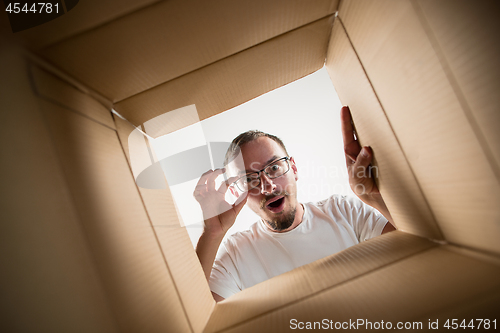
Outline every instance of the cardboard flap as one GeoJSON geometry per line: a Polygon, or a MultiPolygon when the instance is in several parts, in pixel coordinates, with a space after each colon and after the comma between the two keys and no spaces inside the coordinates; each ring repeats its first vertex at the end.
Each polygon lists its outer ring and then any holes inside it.
{"type": "MultiPolygon", "coordinates": [[[[321,294],[381,268],[406,259],[416,254],[430,249],[438,245],[423,238],[396,231],[359,244],[333,255],[304,266],[300,267],[244,290],[217,304],[208,324],[205,332],[216,332],[240,325],[284,308],[291,307],[316,295],[321,294]]],[[[281,324],[283,329],[287,327],[287,322],[283,321],[281,324]]],[[[312,307],[311,311],[319,310],[317,305],[312,307]]]]}
{"type": "Polygon", "coordinates": [[[47,100],[88,117],[109,128],[114,129],[115,125],[111,116],[111,111],[94,99],[80,91],[53,75],[35,66],[30,66],[31,75],[36,92],[40,98],[47,100]]]}
{"type": "Polygon", "coordinates": [[[500,2],[493,0],[483,0],[477,3],[466,0],[443,0],[439,1],[425,0],[411,2],[438,56],[449,81],[474,132],[481,145],[483,152],[491,165],[498,181],[500,184],[500,114],[499,110],[500,100],[500,66],[497,61],[500,57],[500,44],[499,40],[500,26],[500,2]]]}
{"type": "Polygon", "coordinates": [[[0,259],[2,270],[0,280],[2,316],[0,330],[6,332],[72,332],[77,326],[81,331],[94,332],[118,332],[116,320],[92,253],[88,245],[88,239],[82,231],[82,227],[55,148],[29,78],[28,66],[19,50],[13,50],[3,45],[0,49],[0,75],[2,82],[0,93],[0,112],[3,128],[0,134],[2,145],[0,152],[0,181],[1,185],[0,216],[2,230],[0,238],[0,259]]]}
{"type": "MultiPolygon", "coordinates": [[[[168,264],[169,270],[181,299],[191,326],[195,332],[201,332],[209,318],[215,304],[200,264],[194,250],[185,227],[181,227],[180,215],[177,211],[177,208],[163,173],[160,168],[160,175],[155,178],[155,182],[165,184],[164,188],[144,188],[137,184],[143,202],[162,252],[168,264]]],[[[115,115],[116,128],[120,141],[129,161],[130,167],[134,168],[133,164],[140,162],[135,160],[143,158],[148,165],[158,160],[153,155],[153,161],[150,160],[150,153],[155,154],[152,149],[141,154],[140,150],[149,149],[149,143],[145,136],[137,131],[131,124],[115,115]],[[130,140],[131,136],[138,136],[137,140],[130,140]]]]}
{"type": "Polygon", "coordinates": [[[303,26],[334,13],[339,0],[316,0],[312,3],[307,0],[281,0],[275,1],[257,0],[249,2],[244,1],[220,0],[210,2],[197,0],[175,0],[173,1],[161,1],[107,23],[51,46],[41,51],[41,55],[68,73],[115,102],[119,101],[237,53],[299,27],[303,26]]]}
{"type": "MultiPolygon", "coordinates": [[[[496,134],[481,129],[484,123],[498,124],[498,112],[478,111],[470,112],[465,96],[475,99],[484,91],[484,102],[496,104],[498,87],[494,85],[486,90],[480,88],[488,81],[498,82],[498,76],[487,74],[485,78],[468,81],[469,88],[464,92],[454,74],[456,65],[450,65],[436,44],[435,37],[429,35],[431,27],[424,24],[418,7],[410,0],[394,1],[353,1],[345,0],[339,13],[339,17],[343,24],[400,145],[446,240],[452,243],[500,255],[500,223],[500,189],[497,166],[492,152],[498,144],[494,139],[496,134]]],[[[498,70],[496,62],[481,63],[481,57],[467,57],[467,65],[463,65],[462,71],[474,72],[476,67],[482,72],[498,70]]],[[[444,22],[448,21],[450,14],[440,14],[440,5],[425,5],[427,17],[431,12],[444,22]]],[[[462,38],[468,39],[476,37],[460,34],[459,30],[445,30],[454,43],[460,43],[462,38]]],[[[472,23],[482,19],[475,9],[466,14],[472,23]]],[[[481,27],[486,36],[492,36],[491,26],[481,27]]],[[[462,1],[453,11],[462,11],[468,8],[462,1]]],[[[468,1],[469,6],[486,6],[488,2],[477,4],[468,1]]],[[[476,47],[485,48],[490,44],[482,41],[476,47]]],[[[484,50],[489,56],[497,51],[484,50]]],[[[453,26],[453,20],[444,26],[453,26]]],[[[481,25],[475,22],[472,26],[481,25]]]]}
{"type": "MultiPolygon", "coordinates": [[[[108,0],[104,1],[100,0],[80,0],[71,10],[53,20],[26,30],[21,31],[16,33],[16,38],[22,41],[30,50],[39,50],[52,44],[85,32],[105,24],[113,20],[130,14],[143,8],[160,1],[161,0],[108,0]]],[[[8,23],[8,19],[5,11],[1,12],[0,17],[4,20],[6,24],[0,27],[7,35],[12,33],[8,23]]],[[[38,9],[39,11],[44,8],[39,4],[38,9]]],[[[63,11],[65,6],[59,10],[63,11]]]]}
{"type": "MultiPolygon", "coordinates": [[[[332,24],[332,16],[315,22],[275,38],[227,58],[146,91],[116,104],[116,110],[127,119],[137,126],[164,113],[194,104],[198,113],[198,118],[202,120],[233,107],[313,72],[323,67],[326,47],[332,24]]],[[[151,134],[159,136],[167,133],[160,127],[151,134]]],[[[173,130],[172,126],[167,126],[169,131],[173,130]]]]}
{"type": "Polygon", "coordinates": [[[339,97],[344,105],[349,105],[356,130],[357,137],[363,146],[367,145],[373,149],[375,170],[372,176],[378,176],[378,183],[379,189],[398,229],[424,237],[435,239],[443,238],[432,212],[403,150],[368,78],[355,52],[352,47],[340,21],[336,20],[333,28],[326,65],[339,97]]]}
{"type": "Polygon", "coordinates": [[[75,208],[94,260],[97,266],[107,294],[109,303],[112,308],[120,330],[129,331],[144,330],[148,331],[173,329],[177,331],[189,331],[190,324],[166,262],[135,184],[129,167],[115,131],[94,121],[44,100],[40,100],[41,108],[51,134],[75,208]]]}
{"type": "MultiPolygon", "coordinates": [[[[431,321],[442,319],[438,324],[442,330],[444,323],[444,319],[457,318],[470,320],[472,315],[481,314],[481,318],[492,321],[497,318],[500,299],[500,266],[471,258],[449,250],[444,246],[438,246],[415,254],[407,258],[383,265],[375,270],[352,278],[340,284],[303,298],[298,302],[287,304],[235,324],[220,331],[227,332],[286,332],[310,325],[311,329],[343,329],[351,328],[370,331],[380,330],[382,320],[385,324],[384,329],[401,329],[428,330],[431,321]],[[403,326],[396,327],[401,322],[403,326]]],[[[339,273],[334,265],[328,268],[333,278],[339,273]]],[[[288,284],[283,281],[283,292],[289,292],[288,284]]],[[[231,302],[231,298],[226,301],[228,306],[231,302]]],[[[227,307],[226,316],[231,312],[227,307]]],[[[266,294],[259,294],[263,299],[266,294]]]]}

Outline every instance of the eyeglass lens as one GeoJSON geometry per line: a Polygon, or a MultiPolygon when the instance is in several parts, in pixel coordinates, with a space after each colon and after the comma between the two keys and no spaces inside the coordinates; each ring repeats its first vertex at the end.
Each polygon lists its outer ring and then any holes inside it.
{"type": "MultiPolygon", "coordinates": [[[[287,159],[281,159],[267,166],[264,171],[269,178],[273,179],[281,176],[289,170],[289,164],[287,159]]],[[[260,185],[260,172],[256,172],[254,173],[248,174],[244,177],[238,179],[236,183],[240,190],[244,191],[252,189],[260,185]]]]}

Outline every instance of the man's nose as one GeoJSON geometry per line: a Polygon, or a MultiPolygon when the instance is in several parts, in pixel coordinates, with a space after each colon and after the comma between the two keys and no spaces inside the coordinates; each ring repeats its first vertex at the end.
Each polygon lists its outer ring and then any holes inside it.
{"type": "Polygon", "coordinates": [[[271,194],[275,191],[276,187],[276,183],[275,185],[270,178],[263,172],[262,172],[260,176],[261,180],[260,185],[260,190],[262,194],[267,195],[271,194]]]}

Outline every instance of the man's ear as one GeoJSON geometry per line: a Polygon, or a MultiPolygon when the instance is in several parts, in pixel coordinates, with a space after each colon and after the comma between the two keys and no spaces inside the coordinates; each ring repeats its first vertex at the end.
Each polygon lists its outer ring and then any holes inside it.
{"type": "Polygon", "coordinates": [[[298,180],[298,170],[293,157],[290,157],[290,160],[291,168],[295,176],[295,180],[298,180]]]}

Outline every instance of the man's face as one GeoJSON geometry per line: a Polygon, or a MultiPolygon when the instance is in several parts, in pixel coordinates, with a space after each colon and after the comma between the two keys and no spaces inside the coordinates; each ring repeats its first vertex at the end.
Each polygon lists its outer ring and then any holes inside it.
{"type": "MultiPolygon", "coordinates": [[[[295,219],[297,210],[297,189],[296,182],[298,178],[295,163],[292,157],[289,162],[290,168],[288,172],[278,178],[270,179],[263,171],[260,175],[260,185],[253,189],[249,190],[248,194],[247,205],[268,224],[271,229],[278,231],[282,231],[288,229],[293,223],[295,219]]],[[[287,156],[283,148],[275,141],[267,137],[261,137],[245,144],[241,148],[241,155],[242,159],[237,159],[232,167],[231,173],[237,173],[242,176],[249,173],[260,171],[270,163],[283,157],[287,156]]]]}

